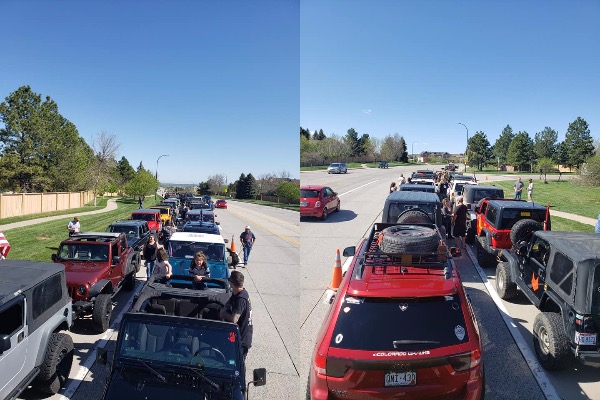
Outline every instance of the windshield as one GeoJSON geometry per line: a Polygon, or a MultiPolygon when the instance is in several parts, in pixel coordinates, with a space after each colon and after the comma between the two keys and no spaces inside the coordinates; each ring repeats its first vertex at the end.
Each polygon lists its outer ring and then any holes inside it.
{"type": "Polygon", "coordinates": [[[340,164],[336,163],[332,163],[330,166],[330,168],[335,168],[340,167],[340,164]]]}
{"type": "Polygon", "coordinates": [[[187,216],[187,220],[190,221],[200,221],[201,216],[202,217],[202,221],[205,222],[214,222],[214,214],[208,214],[192,213],[188,213],[187,216]]]}
{"type": "Polygon", "coordinates": [[[474,204],[480,202],[478,201],[484,198],[497,199],[502,199],[504,198],[502,189],[498,190],[492,189],[476,189],[478,190],[473,190],[473,200],[470,202],[474,204]]]}
{"type": "Polygon", "coordinates": [[[366,350],[415,351],[432,349],[465,343],[469,341],[459,295],[446,296],[419,298],[394,299],[386,298],[355,298],[347,296],[338,317],[330,345],[332,347],[357,350],[366,350]],[[386,326],[386,329],[373,329],[374,326],[386,326]]]}
{"type": "Polygon", "coordinates": [[[110,226],[109,227],[109,232],[118,233],[124,233],[129,237],[137,237],[136,233],[137,229],[136,228],[131,226],[118,225],[114,226],[112,225],[110,226]]]}
{"type": "Polygon", "coordinates": [[[239,371],[238,358],[238,347],[239,339],[236,331],[229,329],[210,329],[202,327],[172,326],[160,321],[136,322],[132,321],[125,323],[120,333],[123,337],[119,352],[120,356],[152,361],[159,361],[190,366],[199,366],[230,371],[239,371]]]}
{"type": "Polygon", "coordinates": [[[85,243],[69,243],[61,246],[58,254],[60,259],[64,260],[83,261],[107,261],[109,253],[109,245],[99,243],[95,244],[85,243]]]}
{"type": "Polygon", "coordinates": [[[303,198],[318,198],[319,196],[319,191],[317,190],[301,190],[300,197],[303,198]]]}
{"type": "Polygon", "coordinates": [[[209,261],[224,261],[224,253],[225,249],[223,244],[202,242],[175,241],[171,240],[169,243],[169,257],[192,259],[197,252],[200,251],[204,252],[209,261]]]}
{"type": "Polygon", "coordinates": [[[150,221],[154,221],[154,218],[155,214],[149,213],[133,213],[132,215],[132,219],[135,220],[141,220],[150,221]]]}

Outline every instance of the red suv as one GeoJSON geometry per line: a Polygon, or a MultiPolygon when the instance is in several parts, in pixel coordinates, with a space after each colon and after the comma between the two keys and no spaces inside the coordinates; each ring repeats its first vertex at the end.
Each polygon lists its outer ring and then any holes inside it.
{"type": "MultiPolygon", "coordinates": [[[[306,397],[313,400],[343,399],[480,399],[484,397],[483,357],[477,322],[457,271],[437,228],[431,224],[396,225],[379,223],[374,225],[369,238],[362,241],[357,248],[349,247],[344,250],[345,257],[355,255],[341,283],[319,332],[313,355],[306,397]]],[[[451,249],[453,254],[461,254],[457,249],[451,249]]]]}
{"type": "Polygon", "coordinates": [[[340,201],[336,193],[329,187],[317,185],[309,185],[300,187],[300,217],[316,217],[325,220],[331,212],[340,210],[340,201]]]}
{"type": "Polygon", "coordinates": [[[144,220],[148,222],[149,229],[154,233],[161,232],[163,225],[161,217],[161,212],[157,209],[138,209],[133,211],[131,215],[131,220],[144,220]]]}

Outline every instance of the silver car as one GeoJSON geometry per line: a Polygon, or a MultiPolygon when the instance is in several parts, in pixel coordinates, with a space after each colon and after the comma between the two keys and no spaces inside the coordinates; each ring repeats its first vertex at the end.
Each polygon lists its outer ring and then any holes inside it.
{"type": "Polygon", "coordinates": [[[327,169],[328,174],[333,173],[347,173],[347,164],[345,163],[331,163],[329,167],[327,169]]]}

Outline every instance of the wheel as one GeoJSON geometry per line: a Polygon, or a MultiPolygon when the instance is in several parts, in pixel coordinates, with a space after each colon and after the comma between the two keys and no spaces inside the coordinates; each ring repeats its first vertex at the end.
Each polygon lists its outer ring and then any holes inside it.
{"type": "Polygon", "coordinates": [[[472,221],[471,226],[471,227],[467,229],[465,240],[467,244],[471,244],[475,243],[475,229],[472,227],[473,223],[472,221]]]}
{"type": "Polygon", "coordinates": [[[338,201],[338,204],[335,211],[338,212],[340,211],[341,203],[342,202],[338,201]]]}
{"type": "Polygon", "coordinates": [[[564,331],[561,315],[557,313],[543,312],[536,316],[533,328],[533,337],[534,347],[539,361],[543,368],[550,370],[560,370],[569,366],[573,358],[573,354],[571,353],[569,340],[564,331]]]}
{"type": "Polygon", "coordinates": [[[326,207],[325,209],[324,207],[321,218],[324,222],[326,220],[328,215],[326,207]]]}
{"type": "Polygon", "coordinates": [[[133,291],[135,287],[136,278],[136,274],[133,270],[132,272],[125,276],[123,284],[123,289],[127,291],[133,291]]]}
{"type": "Polygon", "coordinates": [[[516,222],[511,229],[510,236],[512,243],[516,245],[522,241],[529,241],[533,233],[534,232],[542,229],[543,227],[542,223],[535,221],[531,219],[524,219],[516,222]]]}
{"type": "Polygon", "coordinates": [[[52,333],[49,339],[42,364],[41,364],[39,373],[31,386],[47,394],[56,394],[65,384],[68,378],[72,366],[74,351],[74,347],[72,339],[68,334],[62,333],[52,333]]]}
{"type": "Polygon", "coordinates": [[[482,267],[487,267],[491,265],[495,259],[494,255],[489,253],[490,247],[487,241],[487,236],[481,236],[476,238],[477,240],[476,247],[476,255],[478,263],[482,267]]]}
{"type": "Polygon", "coordinates": [[[384,229],[381,234],[383,236],[381,240],[380,248],[383,252],[390,253],[405,253],[409,252],[416,253],[424,253],[436,251],[440,240],[436,230],[427,227],[412,225],[403,226],[394,226],[384,229]]]}
{"type": "Polygon", "coordinates": [[[410,210],[401,214],[398,218],[397,223],[411,224],[414,223],[430,223],[432,222],[429,216],[424,212],[420,210],[410,210]]]}
{"type": "Polygon", "coordinates": [[[141,257],[140,253],[137,253],[135,269],[136,270],[136,274],[138,273],[141,267],[141,262],[142,264],[141,257]]]}
{"type": "Polygon", "coordinates": [[[101,333],[105,332],[109,328],[112,311],[112,299],[110,294],[99,294],[96,298],[94,303],[92,317],[93,327],[96,332],[101,333]]]}
{"type": "Polygon", "coordinates": [[[501,262],[497,264],[496,273],[496,289],[498,294],[502,299],[507,300],[514,298],[517,294],[517,287],[516,283],[511,280],[510,273],[509,264],[505,262],[501,262]]]}
{"type": "Polygon", "coordinates": [[[312,400],[310,389],[310,371],[309,371],[307,383],[306,390],[306,400],[312,400]]]}

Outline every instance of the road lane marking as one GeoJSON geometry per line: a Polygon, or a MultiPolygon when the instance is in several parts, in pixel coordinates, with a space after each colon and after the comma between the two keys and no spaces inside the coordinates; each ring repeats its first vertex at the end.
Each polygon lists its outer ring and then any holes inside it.
{"type": "Polygon", "coordinates": [[[517,326],[496,291],[487,278],[487,274],[483,270],[478,263],[475,256],[469,247],[467,247],[467,252],[473,264],[490,296],[496,305],[507,327],[532,373],[540,388],[547,400],[562,400],[556,391],[545,372],[525,340],[519,331],[517,326]]]}
{"type": "Polygon", "coordinates": [[[359,189],[376,182],[378,182],[378,180],[374,180],[374,181],[369,182],[360,186],[343,193],[338,195],[338,197],[340,197],[352,192],[359,189]]]}
{"type": "Polygon", "coordinates": [[[230,210],[228,211],[233,214],[234,214],[241,219],[248,222],[249,223],[260,227],[270,233],[295,246],[299,247],[300,245],[300,241],[294,239],[283,235],[281,235],[269,229],[255,221],[251,219],[245,217],[234,211],[230,210]]]}

